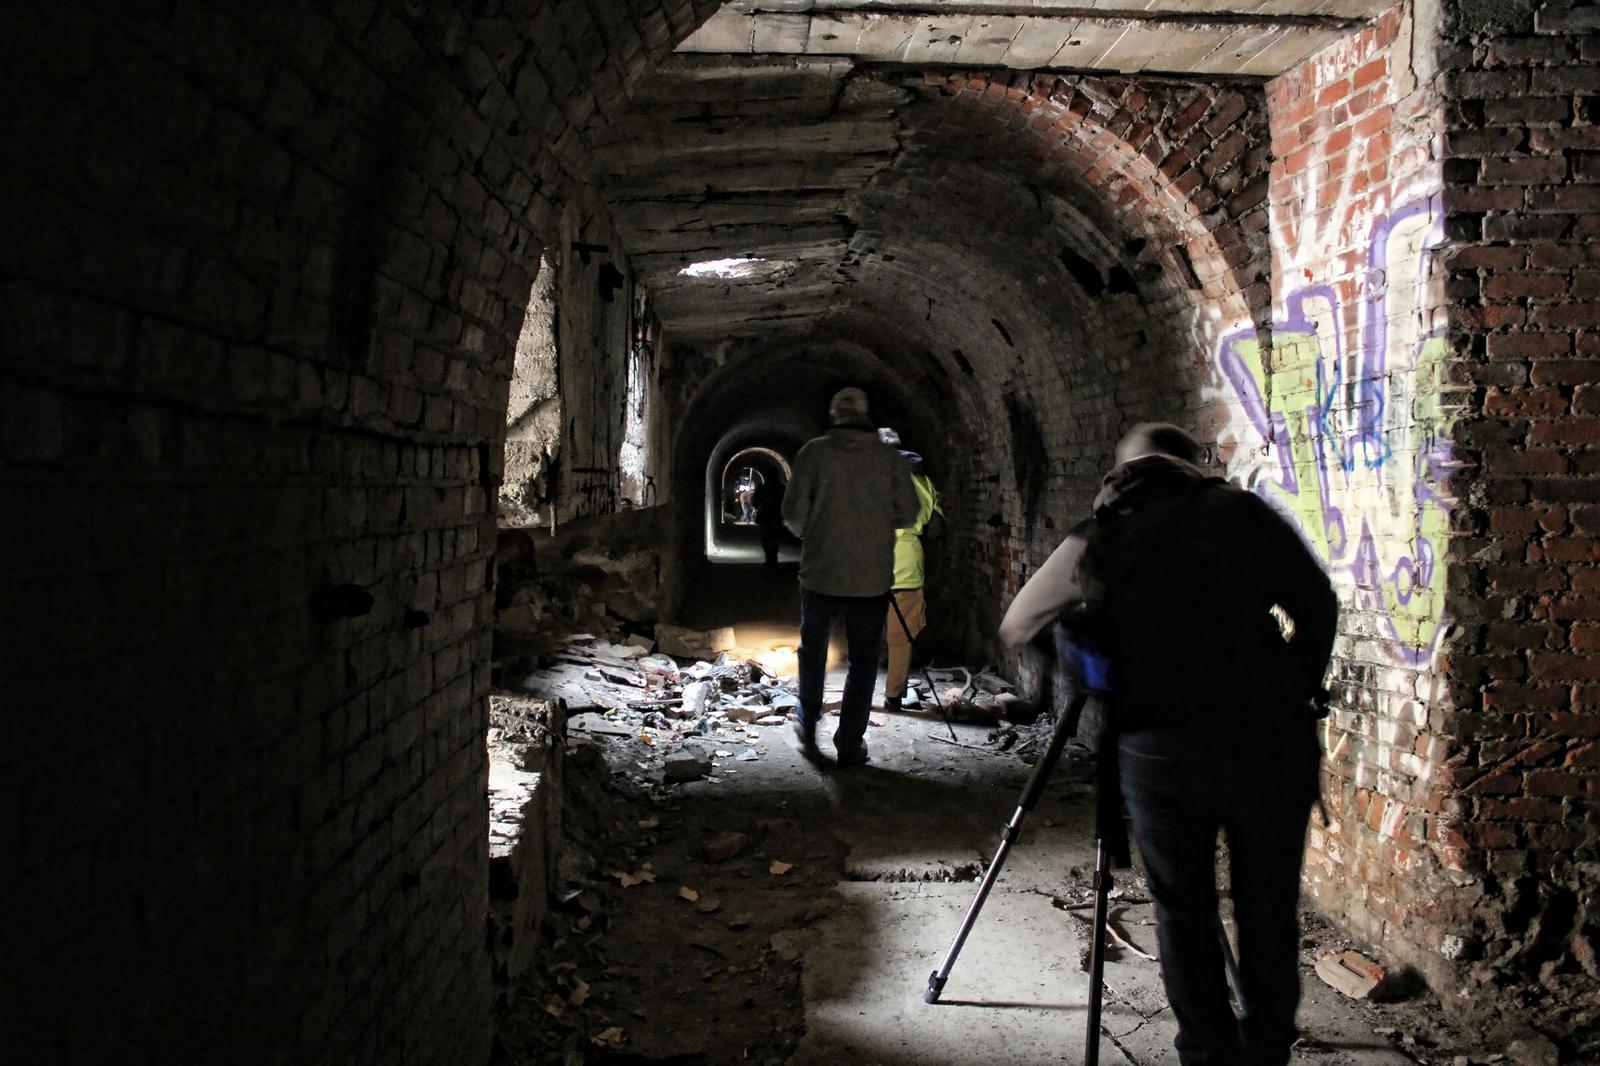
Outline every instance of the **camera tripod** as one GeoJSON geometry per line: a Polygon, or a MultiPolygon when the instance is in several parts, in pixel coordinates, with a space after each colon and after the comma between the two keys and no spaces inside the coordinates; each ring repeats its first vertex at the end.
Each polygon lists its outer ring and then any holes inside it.
{"type": "MultiPolygon", "coordinates": [[[[921,667],[924,680],[928,686],[930,695],[939,709],[952,741],[958,741],[949,714],[939,697],[925,662],[921,667]]],[[[887,599],[906,637],[912,653],[916,651],[917,635],[912,633],[892,589],[887,595],[887,599]]]]}
{"type": "MultiPolygon", "coordinates": [[[[1090,955],[1090,981],[1084,1066],[1098,1066],[1101,1012],[1104,987],[1105,940],[1109,918],[1109,895],[1114,883],[1112,869],[1130,867],[1129,841],[1122,818],[1118,784],[1115,771],[1115,746],[1108,740],[1102,742],[1096,784],[1096,859],[1092,885],[1094,900],[1090,955]]],[[[977,894],[940,966],[929,976],[924,1002],[937,1005],[958,956],[980,913],[1027,815],[1032,812],[1044,790],[1068,739],[1076,734],[1089,694],[1075,691],[1056,723],[1044,752],[1035,766],[1014,813],[1003,829],[1001,842],[979,885],[977,894]]],[[[1226,932],[1219,922],[1218,929],[1228,982],[1236,1004],[1239,1000],[1237,964],[1226,932]]]]}

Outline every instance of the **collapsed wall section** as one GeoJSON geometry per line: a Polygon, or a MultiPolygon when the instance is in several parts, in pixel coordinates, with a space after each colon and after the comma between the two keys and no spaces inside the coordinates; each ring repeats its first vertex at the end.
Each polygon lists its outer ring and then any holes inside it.
{"type": "Polygon", "coordinates": [[[659,333],[647,293],[638,283],[623,246],[600,198],[591,191],[579,189],[561,208],[558,238],[546,249],[529,295],[510,388],[504,473],[499,495],[501,528],[545,528],[579,518],[664,502],[656,485],[663,453],[654,443],[659,406],[654,345],[659,333]]]}
{"type": "Polygon", "coordinates": [[[548,252],[542,256],[528,298],[527,306],[515,350],[513,374],[509,387],[505,454],[498,500],[497,524],[502,528],[526,528],[553,521],[553,470],[559,459],[563,423],[559,378],[556,270],[548,252]]]}

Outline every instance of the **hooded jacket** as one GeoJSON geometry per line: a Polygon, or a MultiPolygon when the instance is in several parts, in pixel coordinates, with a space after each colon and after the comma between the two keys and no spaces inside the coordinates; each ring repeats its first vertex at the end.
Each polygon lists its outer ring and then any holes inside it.
{"type": "Polygon", "coordinates": [[[1170,456],[1150,455],[1119,465],[1106,475],[1094,505],[1094,516],[1076,527],[1017,595],[1001,624],[1000,638],[1012,648],[1027,643],[1057,620],[1087,638],[1106,656],[1116,721],[1121,729],[1175,728],[1302,706],[1319,697],[1336,630],[1337,601],[1325,572],[1292,527],[1259,497],[1170,456]]]}
{"type": "Polygon", "coordinates": [[[893,579],[895,528],[911,525],[917,517],[920,502],[905,461],[896,450],[880,442],[875,429],[868,425],[839,424],[806,444],[796,457],[782,507],[785,525],[802,540],[799,580],[804,589],[832,596],[866,597],[886,595],[893,579]]]}

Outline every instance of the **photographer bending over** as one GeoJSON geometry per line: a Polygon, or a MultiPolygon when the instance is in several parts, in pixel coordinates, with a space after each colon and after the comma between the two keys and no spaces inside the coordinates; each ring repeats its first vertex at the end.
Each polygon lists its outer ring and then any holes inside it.
{"type": "Polygon", "coordinates": [[[1018,648],[1058,621],[1092,641],[1109,659],[1110,713],[1126,803],[1155,900],[1163,982],[1178,1023],[1177,1050],[1182,1066],[1283,1066],[1296,1036],[1299,877],[1309,812],[1319,793],[1318,718],[1326,713],[1323,683],[1336,628],[1337,604],[1330,582],[1295,530],[1259,497],[1197,468],[1199,445],[1175,425],[1141,424],[1122,439],[1089,518],[1074,529],[1014,599],[1000,627],[1002,641],[1018,648]],[[1220,940],[1215,868],[1218,831],[1227,835],[1234,917],[1238,928],[1240,1017],[1230,1010],[1220,940]]]}

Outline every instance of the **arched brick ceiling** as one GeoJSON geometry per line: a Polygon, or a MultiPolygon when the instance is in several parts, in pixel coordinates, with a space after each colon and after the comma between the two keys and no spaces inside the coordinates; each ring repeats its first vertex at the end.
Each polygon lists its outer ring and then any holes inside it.
{"type": "Polygon", "coordinates": [[[1257,281],[1247,268],[1264,247],[1259,228],[1247,223],[1264,197],[1265,130],[1257,100],[1246,91],[1183,82],[974,74],[952,77],[868,72],[842,60],[706,61],[677,57],[640,86],[631,109],[594,142],[593,161],[633,260],[675,342],[704,345],[743,335],[807,334],[854,302],[904,298],[899,318],[924,317],[928,293],[910,293],[906,278],[969,300],[968,316],[987,322],[986,303],[1028,297],[1061,306],[1138,282],[1146,299],[1195,303],[1241,293],[1257,281]],[[772,271],[745,279],[689,278],[679,272],[692,263],[742,257],[765,259],[772,271]]]}

